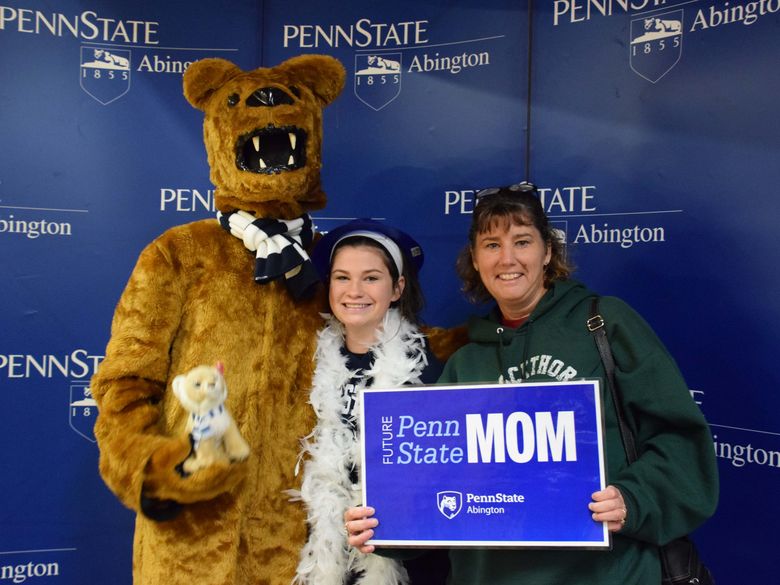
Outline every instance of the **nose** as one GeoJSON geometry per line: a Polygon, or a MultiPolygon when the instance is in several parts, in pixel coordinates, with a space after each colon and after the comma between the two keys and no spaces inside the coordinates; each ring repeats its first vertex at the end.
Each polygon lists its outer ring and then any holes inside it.
{"type": "Polygon", "coordinates": [[[349,283],[346,291],[348,296],[353,297],[358,297],[362,296],[362,284],[360,279],[351,279],[349,283]]]}
{"type": "Polygon", "coordinates": [[[284,104],[290,105],[294,104],[294,100],[290,95],[280,88],[276,87],[263,87],[255,90],[246,100],[246,105],[250,107],[272,107],[284,104]]]}
{"type": "Polygon", "coordinates": [[[499,262],[502,264],[514,264],[515,258],[511,246],[501,246],[499,254],[499,262]]]}

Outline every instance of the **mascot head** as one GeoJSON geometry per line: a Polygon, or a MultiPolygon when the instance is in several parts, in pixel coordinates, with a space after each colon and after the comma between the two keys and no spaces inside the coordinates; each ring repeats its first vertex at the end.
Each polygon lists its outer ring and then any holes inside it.
{"type": "Polygon", "coordinates": [[[191,105],[204,112],[204,140],[208,155],[211,181],[216,187],[215,198],[216,208],[223,212],[246,210],[258,216],[291,219],[311,210],[321,209],[327,202],[320,183],[322,135],[322,110],[338,96],[344,86],[345,70],[335,58],[322,55],[303,55],[290,59],[275,67],[244,71],[228,61],[214,58],[197,61],[188,67],[183,77],[184,95],[191,105]]]}

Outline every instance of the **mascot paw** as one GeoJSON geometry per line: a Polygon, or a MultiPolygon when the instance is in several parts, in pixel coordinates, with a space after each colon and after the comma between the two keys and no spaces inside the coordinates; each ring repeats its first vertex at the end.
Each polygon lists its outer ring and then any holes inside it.
{"type": "Polygon", "coordinates": [[[186,469],[182,464],[185,460],[189,461],[190,445],[187,437],[167,439],[165,443],[157,449],[147,463],[144,480],[143,491],[146,497],[162,500],[170,500],[184,504],[208,500],[230,491],[243,481],[247,473],[247,461],[230,464],[226,462],[216,463],[207,467],[194,469],[191,474],[183,476],[176,468],[186,469]]]}
{"type": "Polygon", "coordinates": [[[468,342],[468,331],[465,325],[455,327],[447,329],[436,327],[423,327],[422,330],[427,335],[430,347],[434,354],[440,361],[445,362],[457,350],[468,342]]]}
{"type": "Polygon", "coordinates": [[[243,481],[247,474],[248,468],[247,461],[233,463],[219,463],[199,469],[190,476],[182,479],[186,490],[181,492],[179,501],[183,503],[190,503],[212,499],[218,496],[233,490],[243,481]]]}

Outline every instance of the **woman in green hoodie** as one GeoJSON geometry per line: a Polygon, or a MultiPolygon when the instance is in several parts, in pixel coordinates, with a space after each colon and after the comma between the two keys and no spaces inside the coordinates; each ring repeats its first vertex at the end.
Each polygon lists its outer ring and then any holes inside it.
{"type": "MultiPolygon", "coordinates": [[[[616,363],[615,376],[625,412],[639,450],[638,460],[628,466],[610,394],[604,396],[608,486],[581,504],[588,507],[595,522],[606,522],[614,537],[611,551],[451,549],[450,585],[655,585],[661,582],[658,546],[691,532],[715,512],[718,495],[718,475],[709,429],[674,361],[648,324],[622,300],[604,296],[599,303],[616,363]]],[[[605,372],[591,333],[586,326],[595,293],[571,278],[563,247],[548,221],[532,184],[522,184],[478,192],[468,243],[456,262],[467,295],[476,302],[495,300],[496,306],[487,316],[474,316],[469,323],[470,343],[451,356],[439,381],[443,383],[472,383],[537,381],[605,377],[605,372]]],[[[345,515],[349,544],[366,553],[374,550],[367,543],[385,511],[359,507],[349,509],[345,515]]]]}

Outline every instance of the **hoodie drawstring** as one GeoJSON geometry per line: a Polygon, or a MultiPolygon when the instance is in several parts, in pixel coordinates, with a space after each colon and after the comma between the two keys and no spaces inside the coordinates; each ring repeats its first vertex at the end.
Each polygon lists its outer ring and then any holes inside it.
{"type": "Polygon", "coordinates": [[[503,338],[504,331],[504,327],[498,326],[496,329],[496,333],[498,336],[498,343],[496,347],[497,357],[499,362],[500,368],[500,373],[499,380],[504,380],[504,374],[507,370],[504,360],[503,355],[504,336],[503,338]]]}
{"type": "Polygon", "coordinates": [[[523,372],[523,378],[524,380],[528,379],[528,375],[525,372],[525,365],[528,361],[529,355],[528,355],[532,337],[533,319],[529,318],[527,322],[527,332],[523,350],[523,354],[521,363],[522,365],[521,369],[523,372]]]}
{"type": "MultiPolygon", "coordinates": [[[[499,379],[501,381],[505,381],[505,375],[508,370],[504,357],[504,348],[512,346],[512,340],[505,337],[505,328],[500,325],[496,327],[496,333],[498,337],[498,343],[496,347],[498,361],[501,369],[499,379]]],[[[522,380],[528,379],[526,372],[526,366],[528,359],[528,354],[531,341],[531,337],[533,320],[529,319],[526,323],[527,329],[523,347],[522,359],[517,364],[522,373],[522,380]]],[[[511,361],[514,365],[514,360],[511,361]]]]}

